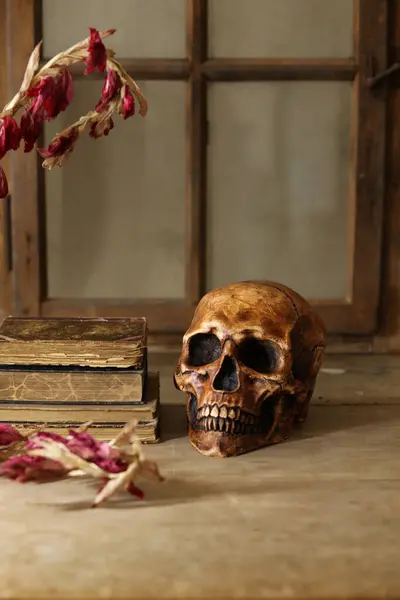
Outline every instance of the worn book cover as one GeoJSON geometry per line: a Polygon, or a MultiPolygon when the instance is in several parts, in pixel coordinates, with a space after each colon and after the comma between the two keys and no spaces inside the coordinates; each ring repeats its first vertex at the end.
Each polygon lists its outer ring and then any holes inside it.
{"type": "Polygon", "coordinates": [[[9,402],[24,404],[59,404],[72,403],[76,405],[83,403],[105,404],[114,403],[142,403],[143,388],[146,375],[146,361],[141,368],[111,369],[102,368],[90,369],[79,367],[70,367],[16,366],[0,366],[0,403],[9,402]]]}
{"type": "Polygon", "coordinates": [[[157,417],[159,405],[159,382],[158,373],[149,373],[143,396],[140,404],[129,402],[120,403],[115,396],[107,403],[75,403],[72,397],[68,402],[60,403],[47,402],[5,401],[0,401],[0,422],[21,421],[33,423],[39,422],[43,423],[72,422],[84,423],[92,420],[96,423],[105,423],[126,422],[135,418],[141,421],[149,421],[157,417]]]}
{"type": "Polygon", "coordinates": [[[54,432],[66,435],[69,429],[78,427],[88,421],[92,422],[90,430],[95,437],[103,440],[112,439],[125,424],[133,419],[138,419],[137,431],[139,438],[150,443],[159,440],[159,413],[160,391],[160,380],[158,372],[149,373],[144,388],[144,398],[145,402],[143,405],[121,406],[116,407],[115,413],[111,406],[100,406],[88,405],[83,409],[83,405],[65,407],[29,405],[26,409],[20,405],[14,409],[8,405],[0,404],[0,422],[9,423],[19,429],[26,430],[39,425],[54,432]]]}
{"type": "Polygon", "coordinates": [[[147,323],[145,318],[39,318],[6,317],[0,325],[0,365],[39,365],[48,366],[53,365],[90,367],[139,368],[143,367],[145,350],[147,343],[147,323]]]}

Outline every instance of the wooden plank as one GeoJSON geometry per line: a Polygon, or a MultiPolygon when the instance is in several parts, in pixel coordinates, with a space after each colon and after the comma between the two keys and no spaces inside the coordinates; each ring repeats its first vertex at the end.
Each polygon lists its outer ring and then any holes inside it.
{"type": "MultiPolygon", "coordinates": [[[[13,313],[17,315],[38,315],[40,311],[40,288],[39,243],[37,194],[37,174],[38,164],[36,152],[26,154],[21,150],[12,154],[10,158],[11,168],[10,184],[12,220],[13,262],[13,313]]],[[[27,63],[35,44],[34,32],[35,12],[34,0],[7,0],[7,23],[8,35],[7,40],[8,72],[8,97],[12,97],[20,87],[27,63]]]]}
{"type": "Polygon", "coordinates": [[[357,72],[357,62],[353,59],[270,59],[266,58],[254,59],[227,59],[213,59],[205,61],[202,66],[202,71],[209,80],[216,81],[241,81],[306,80],[314,81],[337,80],[353,80],[357,72]]]}
{"type": "MultiPolygon", "coordinates": [[[[190,74],[190,65],[189,60],[185,59],[131,59],[127,58],[119,61],[127,72],[136,80],[185,80],[189,78],[190,74]]],[[[71,67],[71,71],[75,79],[89,79],[83,74],[84,66],[78,64],[71,67]]],[[[96,71],[90,75],[90,80],[104,78],[104,74],[100,73],[96,71]]],[[[49,59],[41,61],[43,65],[49,59]]]]}
{"type": "Polygon", "coordinates": [[[203,291],[204,285],[205,253],[205,220],[207,175],[206,170],[207,134],[207,94],[206,83],[201,71],[201,66],[207,55],[207,0],[188,0],[187,13],[187,54],[191,67],[191,74],[187,88],[187,136],[186,140],[187,156],[187,177],[186,242],[186,297],[193,304],[198,301],[203,291]]]}
{"type": "MultiPolygon", "coordinates": [[[[400,158],[400,123],[399,119],[400,109],[400,75],[396,74],[388,83],[389,87],[387,145],[387,175],[386,198],[384,213],[383,255],[382,266],[383,267],[380,309],[380,326],[379,333],[374,340],[374,352],[400,352],[400,215],[400,174],[399,170],[400,158]]],[[[390,30],[389,65],[399,59],[398,50],[400,46],[400,2],[389,3],[390,12],[389,17],[390,30]]]]}
{"type": "Polygon", "coordinates": [[[357,114],[355,188],[354,223],[355,224],[352,292],[352,300],[354,316],[357,321],[364,324],[363,328],[353,327],[348,332],[373,333],[377,327],[377,312],[380,292],[381,270],[381,247],[385,177],[386,89],[385,84],[371,90],[366,83],[371,74],[370,67],[371,61],[377,71],[387,69],[387,36],[388,6],[387,0],[361,0],[359,7],[358,59],[360,64],[360,70],[355,82],[358,108],[357,114]]]}
{"type": "MultiPolygon", "coordinates": [[[[11,307],[11,278],[9,250],[9,246],[8,241],[11,234],[8,216],[9,199],[1,199],[0,202],[0,319],[9,314],[11,307]]],[[[7,30],[6,26],[7,18],[7,11],[6,0],[0,0],[0,109],[8,102],[7,75],[7,30]]],[[[8,154],[1,161],[1,166],[5,172],[7,177],[9,177],[9,165],[8,154]]]]}

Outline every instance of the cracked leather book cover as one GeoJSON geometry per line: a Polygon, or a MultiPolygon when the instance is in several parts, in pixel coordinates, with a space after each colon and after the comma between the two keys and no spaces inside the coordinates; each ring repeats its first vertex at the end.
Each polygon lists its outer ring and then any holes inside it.
{"type": "Polygon", "coordinates": [[[22,365],[63,366],[117,368],[135,368],[140,369],[144,367],[147,338],[147,323],[145,317],[135,318],[43,318],[6,317],[0,325],[0,365],[22,365]]]}

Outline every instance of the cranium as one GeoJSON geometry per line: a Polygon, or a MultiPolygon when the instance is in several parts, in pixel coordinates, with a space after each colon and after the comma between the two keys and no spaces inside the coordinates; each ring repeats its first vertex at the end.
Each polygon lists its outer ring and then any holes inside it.
{"type": "Polygon", "coordinates": [[[299,294],[279,283],[248,281],[231,284],[211,291],[202,298],[196,309],[190,327],[184,335],[181,354],[174,376],[175,387],[187,393],[187,411],[190,441],[195,448],[205,455],[226,457],[240,454],[288,439],[291,435],[294,422],[305,420],[325,349],[325,329],[321,320],[311,307],[299,294]]]}

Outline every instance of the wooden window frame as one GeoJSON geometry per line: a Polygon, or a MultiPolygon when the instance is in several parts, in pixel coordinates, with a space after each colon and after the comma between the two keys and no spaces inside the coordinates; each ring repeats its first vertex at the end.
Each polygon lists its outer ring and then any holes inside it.
{"type": "MultiPolygon", "coordinates": [[[[348,297],[342,301],[312,302],[323,318],[330,334],[371,334],[376,330],[380,283],[383,198],[384,194],[386,94],[385,85],[370,90],[368,83],[373,74],[387,69],[388,0],[355,0],[354,57],[346,59],[248,59],[208,58],[208,0],[187,0],[186,59],[142,59],[121,61],[128,72],[138,80],[181,80],[187,83],[186,123],[187,151],[186,178],[186,295],[184,300],[119,301],[50,299],[46,297],[46,258],[44,216],[44,177],[36,154],[13,153],[11,158],[12,224],[10,235],[12,242],[12,313],[23,315],[63,316],[68,315],[93,316],[146,315],[152,332],[163,334],[180,333],[188,326],[195,306],[205,290],[206,263],[207,138],[208,134],[207,105],[207,85],[211,82],[295,80],[320,81],[354,81],[353,103],[354,111],[352,138],[352,192],[349,199],[353,232],[349,262],[351,274],[348,297]]],[[[18,89],[29,55],[38,39],[41,25],[41,0],[0,0],[7,9],[7,63],[9,97],[18,89]]]]}

